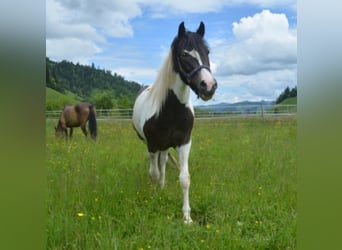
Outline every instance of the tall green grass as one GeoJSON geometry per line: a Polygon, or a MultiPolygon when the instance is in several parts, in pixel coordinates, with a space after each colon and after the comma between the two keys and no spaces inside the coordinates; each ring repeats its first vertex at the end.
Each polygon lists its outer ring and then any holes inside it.
{"type": "Polygon", "coordinates": [[[146,146],[136,136],[130,121],[98,121],[99,134],[97,142],[84,138],[79,128],[74,131],[74,139],[70,142],[55,139],[53,133],[54,121],[47,121],[46,131],[47,193],[47,249],[294,249],[296,245],[296,216],[296,118],[283,118],[262,121],[255,119],[195,120],[192,147],[189,162],[191,177],[190,197],[191,215],[194,221],[193,225],[184,225],[182,217],[182,194],[178,179],[179,172],[175,166],[168,162],[166,174],[166,184],[164,190],[151,185],[148,174],[149,162],[146,146]]]}

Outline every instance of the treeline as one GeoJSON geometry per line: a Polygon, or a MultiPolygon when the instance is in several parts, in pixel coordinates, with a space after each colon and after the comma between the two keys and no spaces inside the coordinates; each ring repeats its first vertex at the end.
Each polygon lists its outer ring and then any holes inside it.
{"type": "Polygon", "coordinates": [[[46,86],[64,94],[70,93],[70,92],[79,97],[79,99],[91,101],[100,109],[123,108],[132,108],[135,98],[141,87],[141,85],[135,82],[126,80],[121,76],[108,70],[95,68],[94,63],[90,66],[77,64],[64,60],[60,62],[56,62],[52,61],[48,58],[46,58],[46,86]]]}
{"type": "Polygon", "coordinates": [[[284,91],[280,94],[276,101],[276,104],[278,104],[285,100],[286,99],[293,97],[297,97],[297,86],[296,86],[290,90],[289,86],[288,88],[287,86],[284,91]]]}

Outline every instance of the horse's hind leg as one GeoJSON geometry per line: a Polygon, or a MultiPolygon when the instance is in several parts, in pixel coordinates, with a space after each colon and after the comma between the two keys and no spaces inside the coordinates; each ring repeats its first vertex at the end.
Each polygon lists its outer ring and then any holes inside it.
{"type": "Polygon", "coordinates": [[[160,177],[160,173],[158,168],[159,152],[155,152],[155,153],[150,152],[150,167],[149,172],[151,180],[154,184],[158,181],[160,177]]]}
{"type": "Polygon", "coordinates": [[[165,172],[166,164],[168,157],[168,150],[160,152],[159,157],[159,163],[161,176],[160,183],[161,187],[163,188],[165,184],[165,172]]]}
{"type": "Polygon", "coordinates": [[[69,138],[72,139],[73,132],[73,128],[71,126],[70,129],[69,138]]]}
{"type": "Polygon", "coordinates": [[[87,124],[82,124],[81,127],[82,131],[85,136],[87,136],[88,132],[87,134],[86,125],[87,124]]]}

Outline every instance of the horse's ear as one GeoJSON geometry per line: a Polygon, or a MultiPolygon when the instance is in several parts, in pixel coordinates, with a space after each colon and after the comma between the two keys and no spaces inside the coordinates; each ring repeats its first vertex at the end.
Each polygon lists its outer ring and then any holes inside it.
{"type": "Polygon", "coordinates": [[[201,21],[199,28],[197,30],[197,34],[198,34],[202,37],[204,37],[205,31],[205,26],[203,22],[201,21]]]}
{"type": "Polygon", "coordinates": [[[180,37],[184,35],[186,31],[185,29],[184,22],[183,20],[179,26],[178,33],[178,37],[180,37]]]}

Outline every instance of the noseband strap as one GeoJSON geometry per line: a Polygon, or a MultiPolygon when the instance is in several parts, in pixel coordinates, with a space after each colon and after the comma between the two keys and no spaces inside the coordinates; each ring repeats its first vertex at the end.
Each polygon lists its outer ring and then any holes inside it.
{"type": "Polygon", "coordinates": [[[195,73],[203,68],[209,70],[210,73],[210,67],[206,65],[199,65],[198,67],[194,68],[191,72],[187,73],[185,73],[185,74],[187,78],[191,78],[195,73]]]}
{"type": "Polygon", "coordinates": [[[188,73],[185,72],[180,65],[180,64],[178,61],[179,67],[180,69],[182,74],[186,77],[187,80],[190,80],[191,78],[192,77],[200,70],[204,68],[205,69],[206,69],[210,72],[211,72],[210,67],[207,65],[200,65],[188,73]]]}

